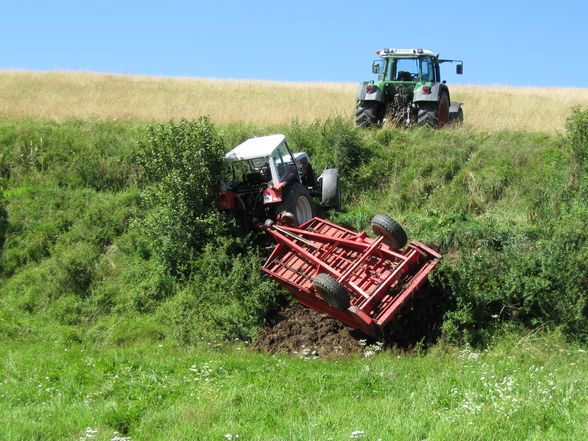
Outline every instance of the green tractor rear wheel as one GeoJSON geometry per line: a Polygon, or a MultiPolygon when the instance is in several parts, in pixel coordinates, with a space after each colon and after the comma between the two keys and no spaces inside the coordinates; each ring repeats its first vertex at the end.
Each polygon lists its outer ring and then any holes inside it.
{"type": "Polygon", "coordinates": [[[443,92],[438,102],[421,102],[419,105],[418,117],[417,121],[419,125],[427,126],[434,129],[442,128],[449,122],[449,98],[447,94],[443,92]]]}
{"type": "Polygon", "coordinates": [[[373,101],[359,101],[357,105],[356,110],[355,122],[357,126],[366,128],[371,127],[377,126],[380,121],[380,103],[373,101]]]}

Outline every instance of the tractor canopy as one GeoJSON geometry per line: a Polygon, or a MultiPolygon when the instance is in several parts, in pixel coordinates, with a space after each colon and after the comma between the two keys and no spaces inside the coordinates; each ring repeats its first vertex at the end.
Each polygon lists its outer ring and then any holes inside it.
{"type": "Polygon", "coordinates": [[[285,142],[285,136],[281,134],[272,135],[252,138],[248,139],[234,148],[225,155],[225,161],[230,162],[234,162],[258,158],[269,157],[281,144],[285,142]]]}
{"type": "Polygon", "coordinates": [[[225,155],[225,161],[231,164],[234,179],[241,177],[243,181],[250,181],[259,184],[268,182],[273,188],[279,189],[293,178],[297,176],[299,172],[298,167],[309,162],[308,156],[305,152],[291,153],[283,134],[250,138],[234,148],[225,155]]]}
{"type": "Polygon", "coordinates": [[[385,82],[414,83],[416,82],[427,83],[438,81],[438,68],[437,64],[438,56],[429,50],[417,49],[386,49],[375,52],[383,58],[373,61],[372,68],[372,72],[378,76],[378,82],[385,82]]]}

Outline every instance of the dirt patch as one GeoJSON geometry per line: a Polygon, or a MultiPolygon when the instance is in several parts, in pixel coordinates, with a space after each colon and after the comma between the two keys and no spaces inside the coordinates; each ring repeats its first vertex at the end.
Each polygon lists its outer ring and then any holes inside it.
{"type": "MultiPolygon", "coordinates": [[[[298,303],[286,305],[270,318],[274,325],[260,330],[258,339],[251,345],[253,349],[271,353],[282,352],[298,356],[311,358],[316,356],[324,358],[345,357],[356,354],[361,356],[371,349],[365,346],[373,345],[376,341],[358,331],[347,327],[329,316],[305,307],[298,303]]],[[[444,311],[440,303],[440,293],[434,291],[429,287],[424,287],[406,304],[386,329],[382,349],[391,349],[403,352],[410,352],[416,348],[422,350],[435,343],[440,334],[440,325],[444,311]]]]}
{"type": "Polygon", "coordinates": [[[270,353],[281,352],[293,354],[298,356],[311,358],[315,356],[326,358],[345,357],[354,354],[362,354],[365,348],[364,346],[366,337],[362,334],[347,327],[326,315],[305,307],[301,304],[295,303],[282,308],[274,317],[276,324],[270,327],[264,328],[260,331],[258,339],[252,344],[252,348],[270,353]]]}

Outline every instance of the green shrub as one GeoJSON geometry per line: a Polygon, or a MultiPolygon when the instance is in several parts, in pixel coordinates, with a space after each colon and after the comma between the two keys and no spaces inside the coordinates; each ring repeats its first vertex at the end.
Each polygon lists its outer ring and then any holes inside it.
{"type": "MultiPolygon", "coordinates": [[[[8,226],[8,213],[6,209],[6,200],[3,193],[0,188],[0,251],[1,251],[5,241],[5,237],[8,226]]],[[[1,266],[0,271],[1,273],[1,266]]]]}
{"type": "Polygon", "coordinates": [[[158,312],[162,320],[172,325],[174,337],[179,340],[187,342],[204,338],[217,340],[238,338],[251,340],[255,335],[258,328],[263,325],[268,312],[275,306],[280,294],[274,283],[261,273],[262,259],[250,242],[246,239],[227,237],[219,237],[214,241],[209,243],[194,262],[199,271],[194,271],[191,278],[177,295],[162,305],[158,312]]]}
{"type": "Polygon", "coordinates": [[[586,172],[586,161],[588,158],[588,109],[583,110],[578,107],[575,107],[567,121],[566,127],[568,132],[565,141],[571,153],[571,157],[573,165],[572,173],[572,177],[577,187],[582,177],[586,172]]]}
{"type": "Polygon", "coordinates": [[[219,183],[222,177],[224,164],[223,160],[224,146],[214,127],[206,117],[192,121],[184,120],[151,126],[148,131],[146,141],[140,143],[138,161],[149,185],[145,192],[145,199],[150,211],[145,223],[145,230],[154,245],[154,251],[173,274],[186,275],[190,273],[195,255],[208,241],[222,230],[223,226],[220,216],[215,209],[215,201],[219,183]]]}

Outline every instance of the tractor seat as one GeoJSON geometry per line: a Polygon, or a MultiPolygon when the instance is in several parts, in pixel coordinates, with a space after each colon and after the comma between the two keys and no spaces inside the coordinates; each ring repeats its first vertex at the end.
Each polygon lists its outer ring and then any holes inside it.
{"type": "Polygon", "coordinates": [[[400,71],[399,73],[398,71],[397,80],[400,81],[412,81],[413,79],[413,77],[411,73],[406,71],[400,71]]]}
{"type": "Polygon", "coordinates": [[[266,183],[268,180],[266,176],[259,172],[250,172],[252,173],[247,173],[245,176],[245,182],[250,183],[248,184],[258,185],[266,183]]]}

